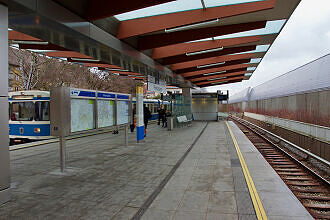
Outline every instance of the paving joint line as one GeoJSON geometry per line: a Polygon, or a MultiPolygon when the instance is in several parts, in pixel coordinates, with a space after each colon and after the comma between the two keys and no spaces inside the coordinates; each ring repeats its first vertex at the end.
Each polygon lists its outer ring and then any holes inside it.
{"type": "Polygon", "coordinates": [[[169,181],[179,167],[182,163],[186,157],[195,145],[199,139],[206,129],[209,123],[207,122],[206,124],[200,133],[195,139],[194,141],[187,150],[184,154],[178,161],[167,175],[161,182],[151,195],[148,198],[135,214],[131,219],[132,220],[139,220],[147,210],[155,199],[160,193],[165,186],[169,181]]]}

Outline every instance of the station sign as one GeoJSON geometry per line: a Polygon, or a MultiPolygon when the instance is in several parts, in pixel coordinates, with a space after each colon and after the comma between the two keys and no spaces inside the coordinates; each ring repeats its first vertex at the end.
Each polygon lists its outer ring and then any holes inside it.
{"type": "Polygon", "coordinates": [[[166,94],[166,81],[162,80],[159,79],[157,84],[156,81],[155,77],[148,75],[148,81],[147,90],[158,93],[166,94]]]}

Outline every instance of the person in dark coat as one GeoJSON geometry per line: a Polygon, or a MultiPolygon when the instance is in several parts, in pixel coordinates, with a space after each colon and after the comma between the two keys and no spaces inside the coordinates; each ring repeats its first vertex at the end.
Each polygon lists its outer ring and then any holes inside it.
{"type": "Polygon", "coordinates": [[[147,130],[148,120],[151,119],[152,116],[150,111],[146,105],[144,105],[144,127],[145,133],[144,131],[145,135],[144,133],[145,138],[147,134],[147,130]]]}

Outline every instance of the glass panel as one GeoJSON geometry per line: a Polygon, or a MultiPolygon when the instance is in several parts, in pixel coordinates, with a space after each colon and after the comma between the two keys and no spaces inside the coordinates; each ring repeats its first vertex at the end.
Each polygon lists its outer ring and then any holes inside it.
{"type": "MultiPolygon", "coordinates": [[[[225,39],[241,37],[253,36],[260,35],[276,34],[280,32],[286,21],[286,19],[282,19],[284,20],[267,21],[265,28],[241,32],[226,35],[218,36],[214,37],[215,40],[221,39],[225,39]]],[[[189,42],[196,42],[203,41],[212,40],[212,38],[206,38],[204,39],[203,39],[192,41],[189,42]]]]}
{"type": "Polygon", "coordinates": [[[34,111],[35,111],[33,102],[15,102],[17,103],[12,103],[11,108],[11,113],[10,117],[12,121],[32,121],[34,116],[34,111]]]}
{"type": "Polygon", "coordinates": [[[261,60],[261,58],[255,58],[251,59],[250,63],[259,63],[261,60]]]}
{"type": "Polygon", "coordinates": [[[104,127],[113,126],[114,124],[114,101],[112,100],[99,100],[97,101],[98,109],[98,127],[100,128],[104,127]]]}
{"type": "MultiPolygon", "coordinates": [[[[175,1],[153,6],[133,11],[116,15],[114,17],[121,21],[139,18],[152,16],[166,14],[179,12],[193,10],[198,9],[202,9],[203,7],[201,1],[202,0],[177,0],[175,1]]],[[[213,7],[217,7],[221,6],[238,4],[251,2],[262,1],[264,0],[216,0],[218,1],[212,0],[204,0],[206,8],[213,7]]]]}
{"type": "Polygon", "coordinates": [[[50,113],[49,115],[50,109],[49,102],[47,101],[43,102],[36,102],[35,105],[35,120],[38,121],[49,121],[50,119],[50,113]]]}
{"type": "Polygon", "coordinates": [[[127,101],[117,101],[117,125],[125,124],[129,122],[129,102],[127,101]]]}
{"type": "Polygon", "coordinates": [[[94,100],[84,99],[72,99],[71,102],[71,132],[81,131],[85,131],[94,128],[94,100]]]}

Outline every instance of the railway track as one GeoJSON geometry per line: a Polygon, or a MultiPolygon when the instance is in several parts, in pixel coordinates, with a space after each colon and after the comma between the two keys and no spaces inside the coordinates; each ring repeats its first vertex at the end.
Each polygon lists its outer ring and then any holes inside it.
{"type": "Polygon", "coordinates": [[[266,130],[255,125],[249,122],[231,115],[231,118],[255,146],[299,200],[315,219],[330,219],[330,183],[329,178],[330,166],[329,162],[322,159],[315,155],[271,133],[266,130]]]}

